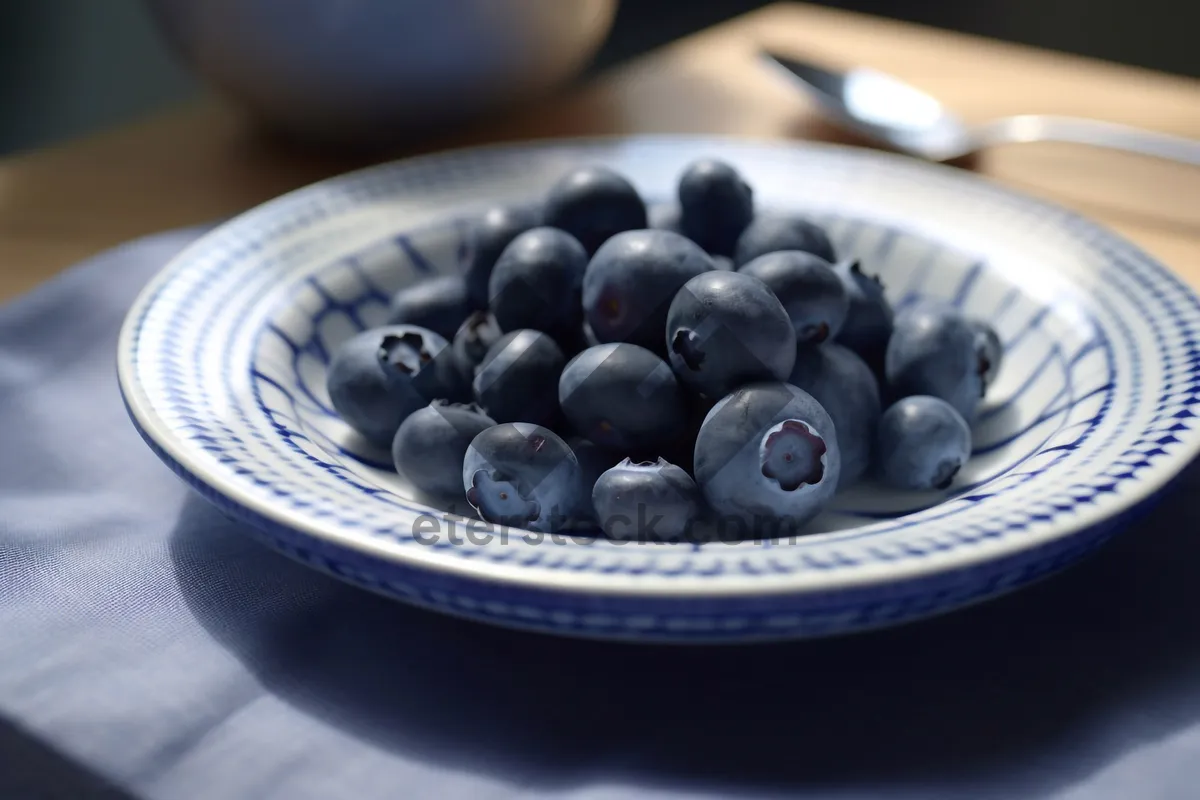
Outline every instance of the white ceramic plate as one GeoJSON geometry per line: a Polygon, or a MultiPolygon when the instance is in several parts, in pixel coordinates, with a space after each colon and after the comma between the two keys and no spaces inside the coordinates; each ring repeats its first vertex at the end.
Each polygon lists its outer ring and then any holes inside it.
{"type": "Polygon", "coordinates": [[[1200,399],[1200,302],[1175,276],[1129,244],[1094,223],[951,169],[839,147],[688,137],[639,137],[483,148],[399,162],[326,181],[270,202],[217,229],[181,254],[147,287],[130,312],[120,340],[119,379],[133,420],[151,447],[188,483],[270,545],[310,565],[401,600],[490,622],[586,636],[684,641],[741,640],[825,635],[907,621],[1007,592],[1064,567],[1098,545],[1166,485],[1196,453],[1200,438],[1193,414],[1200,399]],[[357,330],[383,321],[390,292],[425,275],[461,269],[467,254],[466,220],[491,203],[536,200],[565,170],[584,163],[606,164],[628,176],[652,203],[670,200],[682,167],[700,156],[718,156],[736,165],[753,184],[759,206],[801,211],[826,222],[841,256],[859,256],[867,270],[879,272],[897,306],[923,296],[942,297],[992,321],[1007,345],[1004,369],[974,430],[975,456],[946,495],[900,495],[866,487],[848,493],[818,521],[816,534],[790,540],[694,545],[561,540],[515,531],[467,535],[465,520],[421,504],[388,468],[385,455],[366,451],[329,409],[323,374],[331,350],[357,330]]]}

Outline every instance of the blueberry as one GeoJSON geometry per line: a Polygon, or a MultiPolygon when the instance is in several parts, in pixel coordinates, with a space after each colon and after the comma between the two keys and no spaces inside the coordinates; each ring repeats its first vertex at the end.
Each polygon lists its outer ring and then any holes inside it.
{"type": "Polygon", "coordinates": [[[582,246],[572,235],[554,228],[538,227],[520,234],[505,248],[496,263],[489,284],[489,307],[501,329],[507,331],[528,328],[552,333],[570,326],[577,328],[582,322],[579,294],[588,258],[582,246]]]}
{"type": "Polygon", "coordinates": [[[848,487],[865,475],[871,466],[877,429],[882,410],[880,389],[874,374],[864,361],[848,348],[832,343],[799,350],[789,383],[809,393],[830,415],[836,431],[841,458],[840,487],[848,487]]]}
{"type": "Polygon", "coordinates": [[[799,251],[780,251],[760,256],[740,267],[739,271],[761,279],[780,300],[792,321],[798,344],[818,344],[834,337],[840,332],[849,310],[849,299],[845,285],[831,265],[819,256],[799,251]]]}
{"type": "Polygon", "coordinates": [[[484,430],[473,439],[463,460],[461,478],[468,501],[485,521],[542,532],[551,532],[566,527],[584,503],[578,460],[566,443],[551,431],[541,426],[525,423],[503,423],[484,430]]]}
{"type": "Polygon", "coordinates": [[[544,208],[545,224],[568,232],[580,241],[590,255],[611,237],[621,232],[646,228],[648,223],[645,203],[634,186],[622,176],[606,167],[581,167],[562,177],[549,191],[544,208]]]}
{"type": "Polygon", "coordinates": [[[563,370],[558,385],[559,404],[567,418],[580,434],[605,447],[625,449],[652,446],[670,441],[682,431],[686,408],[683,394],[670,367],[661,359],[647,349],[628,343],[611,343],[588,348],[571,360],[563,370]]]}
{"type": "Polygon", "coordinates": [[[464,279],[458,275],[448,275],[425,279],[402,288],[392,296],[389,310],[388,325],[414,325],[428,329],[447,339],[451,338],[471,311],[464,279]]]}
{"type": "Polygon", "coordinates": [[[627,458],[600,476],[592,490],[592,500],[597,520],[605,535],[611,538],[641,541],[677,541],[689,533],[701,510],[701,497],[696,484],[686,471],[660,458],[655,462],[634,463],[627,458]]]}
{"type": "Polygon", "coordinates": [[[946,401],[966,420],[972,420],[984,389],[982,376],[988,366],[982,362],[977,342],[977,331],[964,316],[952,308],[929,305],[923,305],[899,315],[886,351],[885,368],[889,391],[895,399],[913,395],[930,395],[946,401]]]}
{"type": "Polygon", "coordinates": [[[474,381],[475,396],[480,406],[494,419],[501,423],[521,421],[549,426],[556,423],[559,413],[557,389],[565,358],[560,348],[549,335],[539,331],[523,329],[506,333],[493,345],[477,369],[474,381]]]}
{"type": "Polygon", "coordinates": [[[752,188],[730,164],[714,159],[702,159],[689,165],[680,178],[678,190],[682,232],[711,254],[732,256],[740,236],[754,217],[754,200],[752,188]]]}
{"type": "Polygon", "coordinates": [[[968,318],[968,322],[975,329],[976,337],[976,349],[983,386],[982,390],[985,394],[987,389],[993,384],[998,375],[1004,360],[1004,348],[998,334],[987,322],[977,319],[968,318]]]}
{"type": "Polygon", "coordinates": [[[835,265],[835,270],[845,286],[849,302],[848,310],[841,330],[836,337],[836,341],[857,353],[880,377],[883,373],[883,362],[894,324],[894,312],[886,297],[883,285],[877,275],[869,275],[863,272],[858,260],[848,260],[835,265]]]}
{"type": "Polygon", "coordinates": [[[682,234],[683,232],[680,207],[676,204],[658,204],[648,208],[648,227],[655,229],[660,229],[682,234]]]}
{"type": "Polygon", "coordinates": [[[716,404],[705,419],[695,445],[695,477],[709,506],[718,516],[719,536],[731,539],[729,527],[737,523],[739,538],[795,533],[828,505],[839,483],[841,459],[834,425],[828,413],[811,395],[786,383],[761,383],[742,387],[716,404]]]}
{"type": "Polygon", "coordinates": [[[488,351],[503,334],[491,313],[486,311],[475,311],[466,319],[455,334],[451,343],[452,351],[456,364],[468,384],[473,382],[476,369],[485,357],[488,351]]]}
{"type": "Polygon", "coordinates": [[[689,280],[680,290],[670,306],[666,328],[666,341],[672,367],[685,384],[710,397],[722,397],[741,385],[753,382],[786,380],[794,365],[796,346],[792,324],[782,304],[761,280],[740,272],[711,271],[689,280]]]}
{"type": "Polygon", "coordinates": [[[965,314],[947,300],[930,297],[921,297],[905,311],[906,315],[921,311],[936,314],[961,315],[975,332],[975,347],[977,366],[981,381],[981,398],[985,395],[998,376],[1004,361],[1004,348],[998,333],[987,321],[965,314]]]}
{"type": "Polygon", "coordinates": [[[878,434],[879,470],[884,481],[897,488],[911,490],[946,490],[971,455],[971,434],[967,422],[950,404],[936,397],[915,395],[898,400],[881,417],[878,434]]]}
{"type": "Polygon", "coordinates": [[[488,308],[490,278],[495,264],[503,250],[521,233],[539,225],[541,217],[540,210],[530,207],[513,206],[492,208],[481,216],[471,230],[470,260],[466,272],[466,284],[469,300],[474,311],[488,308]]]}
{"type": "Polygon", "coordinates": [[[446,373],[453,372],[453,380],[458,377],[444,338],[433,332],[416,326],[400,325],[368,329],[346,340],[334,353],[326,377],[327,390],[334,409],[345,422],[370,441],[381,447],[389,447],[399,425],[412,413],[439,398],[454,399],[455,392],[446,373]]]}
{"type": "Polygon", "coordinates": [[[665,356],[663,332],[670,303],[678,291],[688,280],[713,269],[712,260],[701,248],[682,235],[662,230],[639,230],[617,234],[604,244],[592,258],[584,275],[582,301],[588,322],[596,338],[603,342],[629,341],[665,356]]]}
{"type": "Polygon", "coordinates": [[[412,413],[400,424],[392,444],[392,458],[398,473],[420,492],[441,498],[462,497],[462,462],[473,439],[480,433],[497,424],[475,405],[457,404],[436,400],[429,405],[412,413]]]}
{"type": "Polygon", "coordinates": [[[798,250],[816,255],[830,263],[835,263],[837,259],[832,243],[822,227],[802,217],[774,213],[757,215],[739,236],[733,255],[735,264],[739,267],[766,253],[784,250],[798,250]]]}
{"type": "MultiPolygon", "coordinates": [[[[682,224],[680,207],[676,204],[656,205],[650,209],[649,222],[649,228],[666,230],[686,236],[682,224]]],[[[714,269],[727,271],[735,269],[732,258],[726,255],[708,252],[714,269]]]]}

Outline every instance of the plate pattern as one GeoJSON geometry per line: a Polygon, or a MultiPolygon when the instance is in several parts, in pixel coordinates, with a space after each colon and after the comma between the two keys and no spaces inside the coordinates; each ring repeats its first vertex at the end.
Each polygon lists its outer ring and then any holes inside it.
{"type": "Polygon", "coordinates": [[[119,363],[126,402],[146,441],[182,478],[272,546],[319,569],[399,599],[491,622],[583,635],[699,641],[823,635],[886,625],[941,612],[1020,587],[1075,561],[1103,541],[1165,486],[1200,447],[1194,413],[1200,398],[1200,303],[1172,274],[1126,243],[1084,219],[953,172],[844,149],[684,137],[647,138],[478,149],[403,162],[322,183],[255,209],[206,237],[175,260],[138,300],[123,331],[119,363]],[[490,202],[528,199],[578,162],[605,163],[631,176],[648,198],[667,198],[686,161],[719,152],[748,175],[761,205],[810,213],[828,225],[839,249],[881,274],[898,306],[937,296],[995,321],[1008,353],[996,400],[983,411],[975,433],[976,456],[950,497],[900,497],[869,488],[851,493],[820,521],[821,534],[791,539],[696,546],[634,545],[589,540],[553,542],[515,530],[473,543],[448,528],[465,522],[411,500],[329,411],[321,377],[332,347],[355,331],[382,320],[390,291],[422,274],[460,268],[469,253],[463,217],[490,202]],[[438,519],[437,541],[414,534],[414,520],[438,519]]]}

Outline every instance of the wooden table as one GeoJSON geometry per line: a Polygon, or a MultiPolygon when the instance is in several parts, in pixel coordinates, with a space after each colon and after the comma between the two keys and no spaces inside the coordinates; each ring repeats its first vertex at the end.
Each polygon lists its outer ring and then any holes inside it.
{"type": "MultiPolygon", "coordinates": [[[[689,37],[551,101],[510,113],[452,137],[407,148],[390,156],[492,140],[636,132],[703,132],[768,137],[837,138],[837,134],[821,124],[809,102],[754,60],[758,41],[836,66],[864,65],[890,72],[936,95],[971,121],[1012,113],[1086,114],[1200,139],[1200,82],[806,5],[782,3],[689,37]]],[[[211,100],[88,139],[0,161],[0,300],[21,292],[76,261],[134,236],[225,216],[322,177],[383,158],[336,157],[303,152],[268,141],[240,115],[211,100]]],[[[1101,220],[1150,251],[1200,289],[1200,171],[1076,146],[1018,145],[991,152],[971,166],[987,177],[1059,202],[1101,220]]]]}

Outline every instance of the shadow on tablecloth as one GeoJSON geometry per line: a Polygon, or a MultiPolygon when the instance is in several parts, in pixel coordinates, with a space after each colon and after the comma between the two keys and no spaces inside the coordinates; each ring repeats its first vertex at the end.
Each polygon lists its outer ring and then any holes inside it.
{"type": "Polygon", "coordinates": [[[732,648],[684,648],[597,643],[507,631],[416,610],[338,583],[256,545],[204,501],[192,496],[181,513],[170,547],[177,577],[195,617],[275,694],[310,714],[384,748],[536,787],[570,786],[592,776],[646,784],[747,791],[939,786],[986,787],[1002,780],[1009,796],[1029,796],[1076,782],[1121,754],[1200,720],[1200,585],[1195,566],[1200,560],[1195,492],[1200,486],[1200,467],[1192,466],[1179,487],[1144,522],[1060,577],[997,601],[904,628],[831,640],[732,648]]]}

